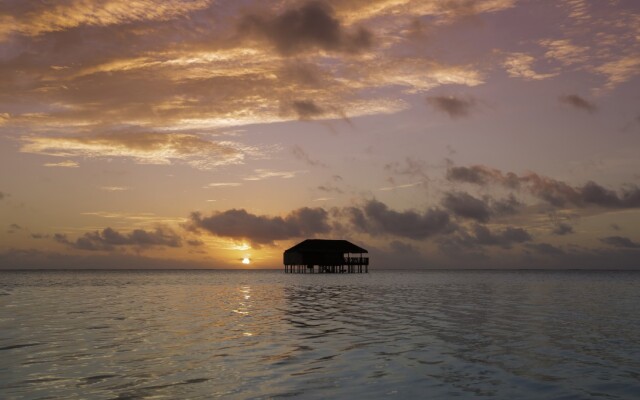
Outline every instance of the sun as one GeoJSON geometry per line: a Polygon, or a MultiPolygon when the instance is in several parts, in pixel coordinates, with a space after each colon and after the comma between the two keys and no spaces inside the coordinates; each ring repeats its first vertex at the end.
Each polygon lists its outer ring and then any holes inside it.
{"type": "Polygon", "coordinates": [[[250,264],[251,261],[250,258],[246,257],[242,259],[242,263],[245,264],[250,264]]]}

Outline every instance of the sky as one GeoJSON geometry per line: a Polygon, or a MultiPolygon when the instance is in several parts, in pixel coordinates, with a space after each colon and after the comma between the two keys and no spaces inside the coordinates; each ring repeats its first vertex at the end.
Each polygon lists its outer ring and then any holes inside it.
{"type": "Polygon", "coordinates": [[[62,0],[53,2],[4,0],[0,4],[0,268],[282,268],[282,251],[306,238],[346,239],[370,250],[371,268],[640,268],[640,2],[633,0],[378,0],[270,1],[228,0],[62,0]]]}

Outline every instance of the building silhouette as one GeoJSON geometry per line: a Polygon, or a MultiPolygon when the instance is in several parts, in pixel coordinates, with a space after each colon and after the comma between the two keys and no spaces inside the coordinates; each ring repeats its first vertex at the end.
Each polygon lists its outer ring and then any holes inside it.
{"type": "Polygon", "coordinates": [[[285,273],[368,273],[369,258],[363,255],[369,252],[365,249],[345,240],[308,239],[286,250],[283,255],[285,269],[285,273]]]}

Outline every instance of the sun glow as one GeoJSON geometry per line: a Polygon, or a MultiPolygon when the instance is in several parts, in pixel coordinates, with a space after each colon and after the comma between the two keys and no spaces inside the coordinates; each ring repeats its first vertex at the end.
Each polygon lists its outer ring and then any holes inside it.
{"type": "Polygon", "coordinates": [[[242,259],[242,263],[245,264],[250,264],[251,261],[250,258],[246,257],[242,259]]]}

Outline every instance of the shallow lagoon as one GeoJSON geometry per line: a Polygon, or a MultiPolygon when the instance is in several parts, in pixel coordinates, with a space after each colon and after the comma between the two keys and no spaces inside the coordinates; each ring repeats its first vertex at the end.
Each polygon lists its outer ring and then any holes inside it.
{"type": "Polygon", "coordinates": [[[500,398],[635,398],[640,391],[640,272],[456,271],[374,271],[370,274],[320,275],[285,274],[280,271],[93,271],[11,272],[0,272],[0,398],[24,398],[248,398],[302,397],[307,398],[437,398],[482,396],[500,398]]]}

